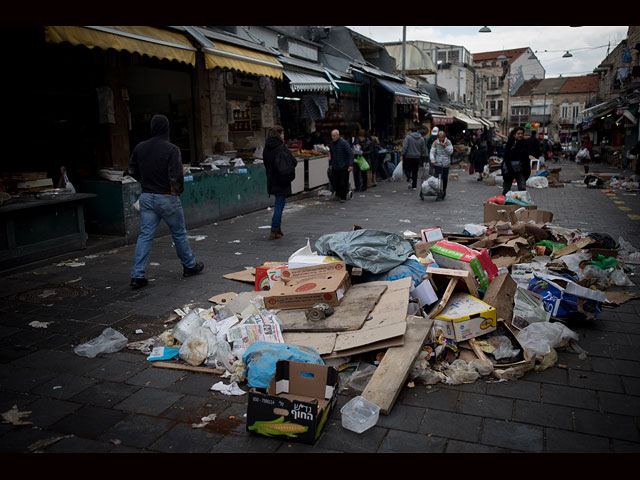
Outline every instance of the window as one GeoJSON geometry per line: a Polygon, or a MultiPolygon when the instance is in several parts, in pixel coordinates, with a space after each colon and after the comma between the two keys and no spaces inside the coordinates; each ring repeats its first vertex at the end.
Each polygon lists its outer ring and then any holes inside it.
{"type": "Polygon", "coordinates": [[[568,118],[568,105],[564,104],[561,107],[561,118],[566,119],[568,118]]]}
{"type": "Polygon", "coordinates": [[[447,60],[446,59],[447,52],[445,51],[438,51],[437,56],[438,63],[439,62],[446,63],[447,60]]]}
{"type": "Polygon", "coordinates": [[[497,77],[493,76],[492,78],[491,76],[490,87],[492,89],[496,89],[497,87],[497,77]]]}
{"type": "Polygon", "coordinates": [[[574,104],[572,107],[572,118],[575,119],[577,118],[580,111],[580,107],[579,104],[574,104]]]}
{"type": "Polygon", "coordinates": [[[498,103],[498,111],[502,112],[503,108],[503,100],[499,100],[498,103]]]}
{"type": "Polygon", "coordinates": [[[459,53],[461,53],[457,50],[453,51],[450,51],[449,54],[449,63],[456,64],[460,63],[459,62],[459,53]]]}

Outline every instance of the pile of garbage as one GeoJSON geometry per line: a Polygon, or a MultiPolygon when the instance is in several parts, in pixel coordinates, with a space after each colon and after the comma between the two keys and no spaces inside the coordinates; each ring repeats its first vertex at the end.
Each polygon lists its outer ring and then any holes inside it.
{"type": "MultiPolygon", "coordinates": [[[[218,382],[211,389],[229,395],[249,394],[248,430],[270,436],[284,434],[314,442],[339,391],[347,390],[358,395],[358,404],[377,405],[376,414],[389,414],[400,390],[406,386],[473,383],[479,380],[510,381],[557,364],[557,350],[566,348],[585,356],[571,322],[592,321],[605,309],[637,297],[623,290],[633,286],[633,266],[640,264],[640,252],[622,238],[615,239],[606,233],[585,231],[553,225],[553,212],[538,210],[527,192],[511,192],[505,196],[494,196],[484,203],[484,223],[466,225],[461,233],[446,233],[438,226],[427,226],[418,232],[391,233],[354,226],[351,231],[322,235],[312,248],[309,242],[291,254],[286,261],[273,261],[223,277],[251,284],[253,291],[221,293],[209,299],[213,306],[176,309],[175,327],[142,342],[130,342],[105,331],[106,352],[126,346],[140,350],[157,366],[220,374],[231,383],[218,382]],[[299,395],[307,401],[290,407],[293,417],[272,417],[259,407],[284,394],[299,395]],[[314,366],[312,387],[294,375],[300,365],[314,366]],[[317,396],[315,415],[307,410],[309,397],[317,396]],[[300,422],[308,416],[317,423],[300,422]]],[[[95,345],[78,345],[77,354],[96,353],[95,345]]]]}

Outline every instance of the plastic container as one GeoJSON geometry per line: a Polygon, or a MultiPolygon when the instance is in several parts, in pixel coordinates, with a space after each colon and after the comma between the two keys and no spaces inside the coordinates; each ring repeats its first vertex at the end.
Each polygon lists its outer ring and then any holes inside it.
{"type": "Polygon", "coordinates": [[[172,334],[173,337],[180,342],[183,343],[195,332],[197,328],[201,327],[204,321],[197,312],[193,310],[178,322],[174,328],[172,334]]]}
{"type": "Polygon", "coordinates": [[[341,408],[342,419],[341,419],[343,428],[357,433],[361,433],[376,425],[379,417],[380,407],[361,396],[358,396],[353,398],[341,408]]]}

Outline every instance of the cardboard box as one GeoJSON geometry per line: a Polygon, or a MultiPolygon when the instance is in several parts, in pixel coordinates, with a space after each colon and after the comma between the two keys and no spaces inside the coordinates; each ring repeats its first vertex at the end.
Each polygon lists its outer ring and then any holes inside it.
{"type": "Polygon", "coordinates": [[[498,275],[498,269],[493,263],[487,251],[485,250],[477,251],[457,243],[446,241],[440,241],[431,248],[431,253],[435,261],[439,267],[457,270],[464,270],[469,271],[475,280],[477,286],[482,290],[486,290],[489,285],[490,281],[498,275]]]}
{"type": "Polygon", "coordinates": [[[285,268],[281,273],[282,280],[286,283],[290,281],[308,277],[327,276],[325,275],[339,274],[346,271],[346,265],[344,261],[339,260],[312,266],[298,268],[285,268]]]}
{"type": "Polygon", "coordinates": [[[432,241],[434,242],[417,242],[414,246],[414,250],[417,257],[422,258],[426,258],[428,255],[430,251],[431,247],[437,243],[437,241],[432,241]]]}
{"type": "Polygon", "coordinates": [[[518,211],[517,216],[518,220],[527,223],[532,221],[536,224],[544,224],[552,221],[553,217],[553,213],[552,212],[534,209],[526,209],[518,211]]]}
{"type": "Polygon", "coordinates": [[[444,239],[442,231],[440,227],[433,227],[426,229],[420,229],[420,233],[422,241],[426,243],[442,240],[444,239]]]}
{"type": "Polygon", "coordinates": [[[264,295],[264,302],[267,309],[293,309],[310,308],[317,303],[326,303],[332,306],[339,306],[350,286],[350,278],[346,270],[332,274],[317,276],[308,276],[290,280],[286,282],[280,281],[270,289],[268,294],[264,295]]]}
{"type": "Polygon", "coordinates": [[[313,444],[318,438],[327,419],[337,402],[338,373],[334,367],[286,360],[279,360],[276,364],[276,371],[265,394],[252,388],[249,393],[247,412],[247,430],[252,433],[282,440],[313,444]]]}
{"type": "Polygon", "coordinates": [[[495,308],[473,296],[465,293],[454,293],[445,307],[434,319],[434,326],[441,328],[445,337],[455,341],[463,341],[492,332],[496,329],[497,323],[496,312],[495,308]]]}
{"type": "MultiPolygon", "coordinates": [[[[522,205],[514,205],[510,204],[506,205],[500,205],[492,203],[484,203],[484,223],[488,223],[494,221],[503,221],[510,222],[511,220],[509,214],[510,212],[514,212],[519,209],[523,207],[522,205]]],[[[534,210],[538,208],[534,205],[523,206],[528,210],[534,210]]]]}
{"type": "Polygon", "coordinates": [[[280,274],[288,265],[281,262],[265,262],[265,264],[255,268],[254,291],[267,291],[279,280],[280,274]]]}

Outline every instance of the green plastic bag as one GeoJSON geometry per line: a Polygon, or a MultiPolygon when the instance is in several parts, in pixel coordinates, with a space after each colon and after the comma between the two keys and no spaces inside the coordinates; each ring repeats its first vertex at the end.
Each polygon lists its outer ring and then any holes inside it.
{"type": "Polygon", "coordinates": [[[565,247],[566,247],[566,245],[548,240],[543,240],[536,243],[537,246],[543,246],[550,250],[553,253],[565,247]]]}
{"type": "Polygon", "coordinates": [[[592,260],[589,265],[594,265],[604,270],[614,267],[619,265],[619,261],[614,257],[605,257],[601,254],[599,254],[596,260],[592,260]]]}
{"type": "Polygon", "coordinates": [[[366,160],[362,155],[360,155],[355,158],[355,161],[358,165],[361,171],[366,171],[370,169],[370,166],[366,160]]]}

